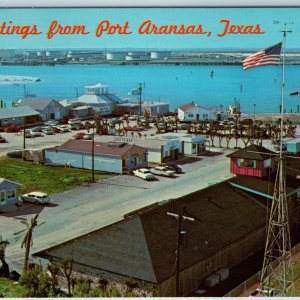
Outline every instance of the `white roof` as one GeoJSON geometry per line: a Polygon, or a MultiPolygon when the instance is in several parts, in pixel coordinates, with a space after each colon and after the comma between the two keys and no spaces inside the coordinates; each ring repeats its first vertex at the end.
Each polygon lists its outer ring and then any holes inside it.
{"type": "Polygon", "coordinates": [[[107,88],[108,86],[109,85],[104,85],[101,83],[100,83],[93,85],[89,86],[85,86],[85,88],[101,88],[99,87],[107,88]]]}
{"type": "Polygon", "coordinates": [[[102,99],[102,98],[97,95],[87,94],[85,94],[79,97],[78,98],[78,102],[89,103],[100,104],[98,103],[109,104],[111,103],[111,101],[107,101],[102,99]]]}

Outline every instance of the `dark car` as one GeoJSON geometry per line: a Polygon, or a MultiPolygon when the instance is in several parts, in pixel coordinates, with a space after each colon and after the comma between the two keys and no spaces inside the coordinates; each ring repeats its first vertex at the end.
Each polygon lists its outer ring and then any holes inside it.
{"type": "Polygon", "coordinates": [[[161,165],[169,169],[170,170],[175,171],[175,173],[182,173],[182,170],[178,165],[169,163],[166,163],[161,165]]]}

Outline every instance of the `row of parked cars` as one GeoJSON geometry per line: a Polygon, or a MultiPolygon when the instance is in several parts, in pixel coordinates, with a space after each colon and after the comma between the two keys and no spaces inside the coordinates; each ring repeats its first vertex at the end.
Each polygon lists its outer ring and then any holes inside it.
{"type": "Polygon", "coordinates": [[[132,171],[133,175],[134,175],[145,180],[151,180],[155,179],[155,175],[169,177],[174,177],[176,173],[182,173],[182,169],[178,166],[174,164],[163,164],[156,166],[149,169],[147,168],[142,168],[136,169],[132,171]]]}

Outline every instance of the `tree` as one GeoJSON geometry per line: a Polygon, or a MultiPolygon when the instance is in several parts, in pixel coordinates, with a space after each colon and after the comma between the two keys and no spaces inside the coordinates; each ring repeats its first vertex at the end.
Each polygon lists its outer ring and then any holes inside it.
{"type": "Polygon", "coordinates": [[[0,258],[2,265],[0,269],[0,276],[8,278],[9,276],[9,267],[5,260],[5,252],[6,248],[9,243],[7,240],[2,240],[2,235],[0,235],[0,258]]]}
{"type": "Polygon", "coordinates": [[[103,133],[103,127],[102,120],[103,122],[102,115],[100,112],[97,112],[94,116],[95,125],[96,131],[97,134],[102,135],[103,133]]]}
{"type": "Polygon", "coordinates": [[[36,214],[31,220],[29,224],[27,220],[21,220],[20,222],[26,226],[26,229],[14,234],[19,234],[25,231],[26,231],[26,233],[23,240],[21,244],[21,248],[25,247],[25,253],[23,267],[23,273],[26,273],[28,270],[29,261],[30,249],[33,244],[32,237],[34,229],[39,226],[43,224],[45,222],[38,224],[37,220],[39,216],[39,214],[36,214]]]}
{"type": "Polygon", "coordinates": [[[73,269],[73,259],[67,259],[62,262],[61,267],[63,273],[67,281],[68,290],[68,294],[71,295],[71,276],[73,269]]]}

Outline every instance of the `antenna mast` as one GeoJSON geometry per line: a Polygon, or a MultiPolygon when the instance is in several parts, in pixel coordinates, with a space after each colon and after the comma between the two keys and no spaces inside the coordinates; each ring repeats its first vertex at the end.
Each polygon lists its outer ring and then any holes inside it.
{"type": "Polygon", "coordinates": [[[280,151],[275,184],[268,226],[263,265],[260,282],[261,291],[259,292],[264,296],[280,296],[284,297],[289,296],[295,296],[295,292],[293,278],[293,273],[291,259],[291,242],[289,221],[287,200],[286,191],[286,177],[284,163],[284,158],[282,149],[283,137],[283,124],[284,102],[284,93],[285,81],[284,83],[285,51],[286,35],[289,32],[286,28],[286,24],[283,32],[282,53],[282,83],[281,106],[281,120],[280,143],[280,151]]]}

